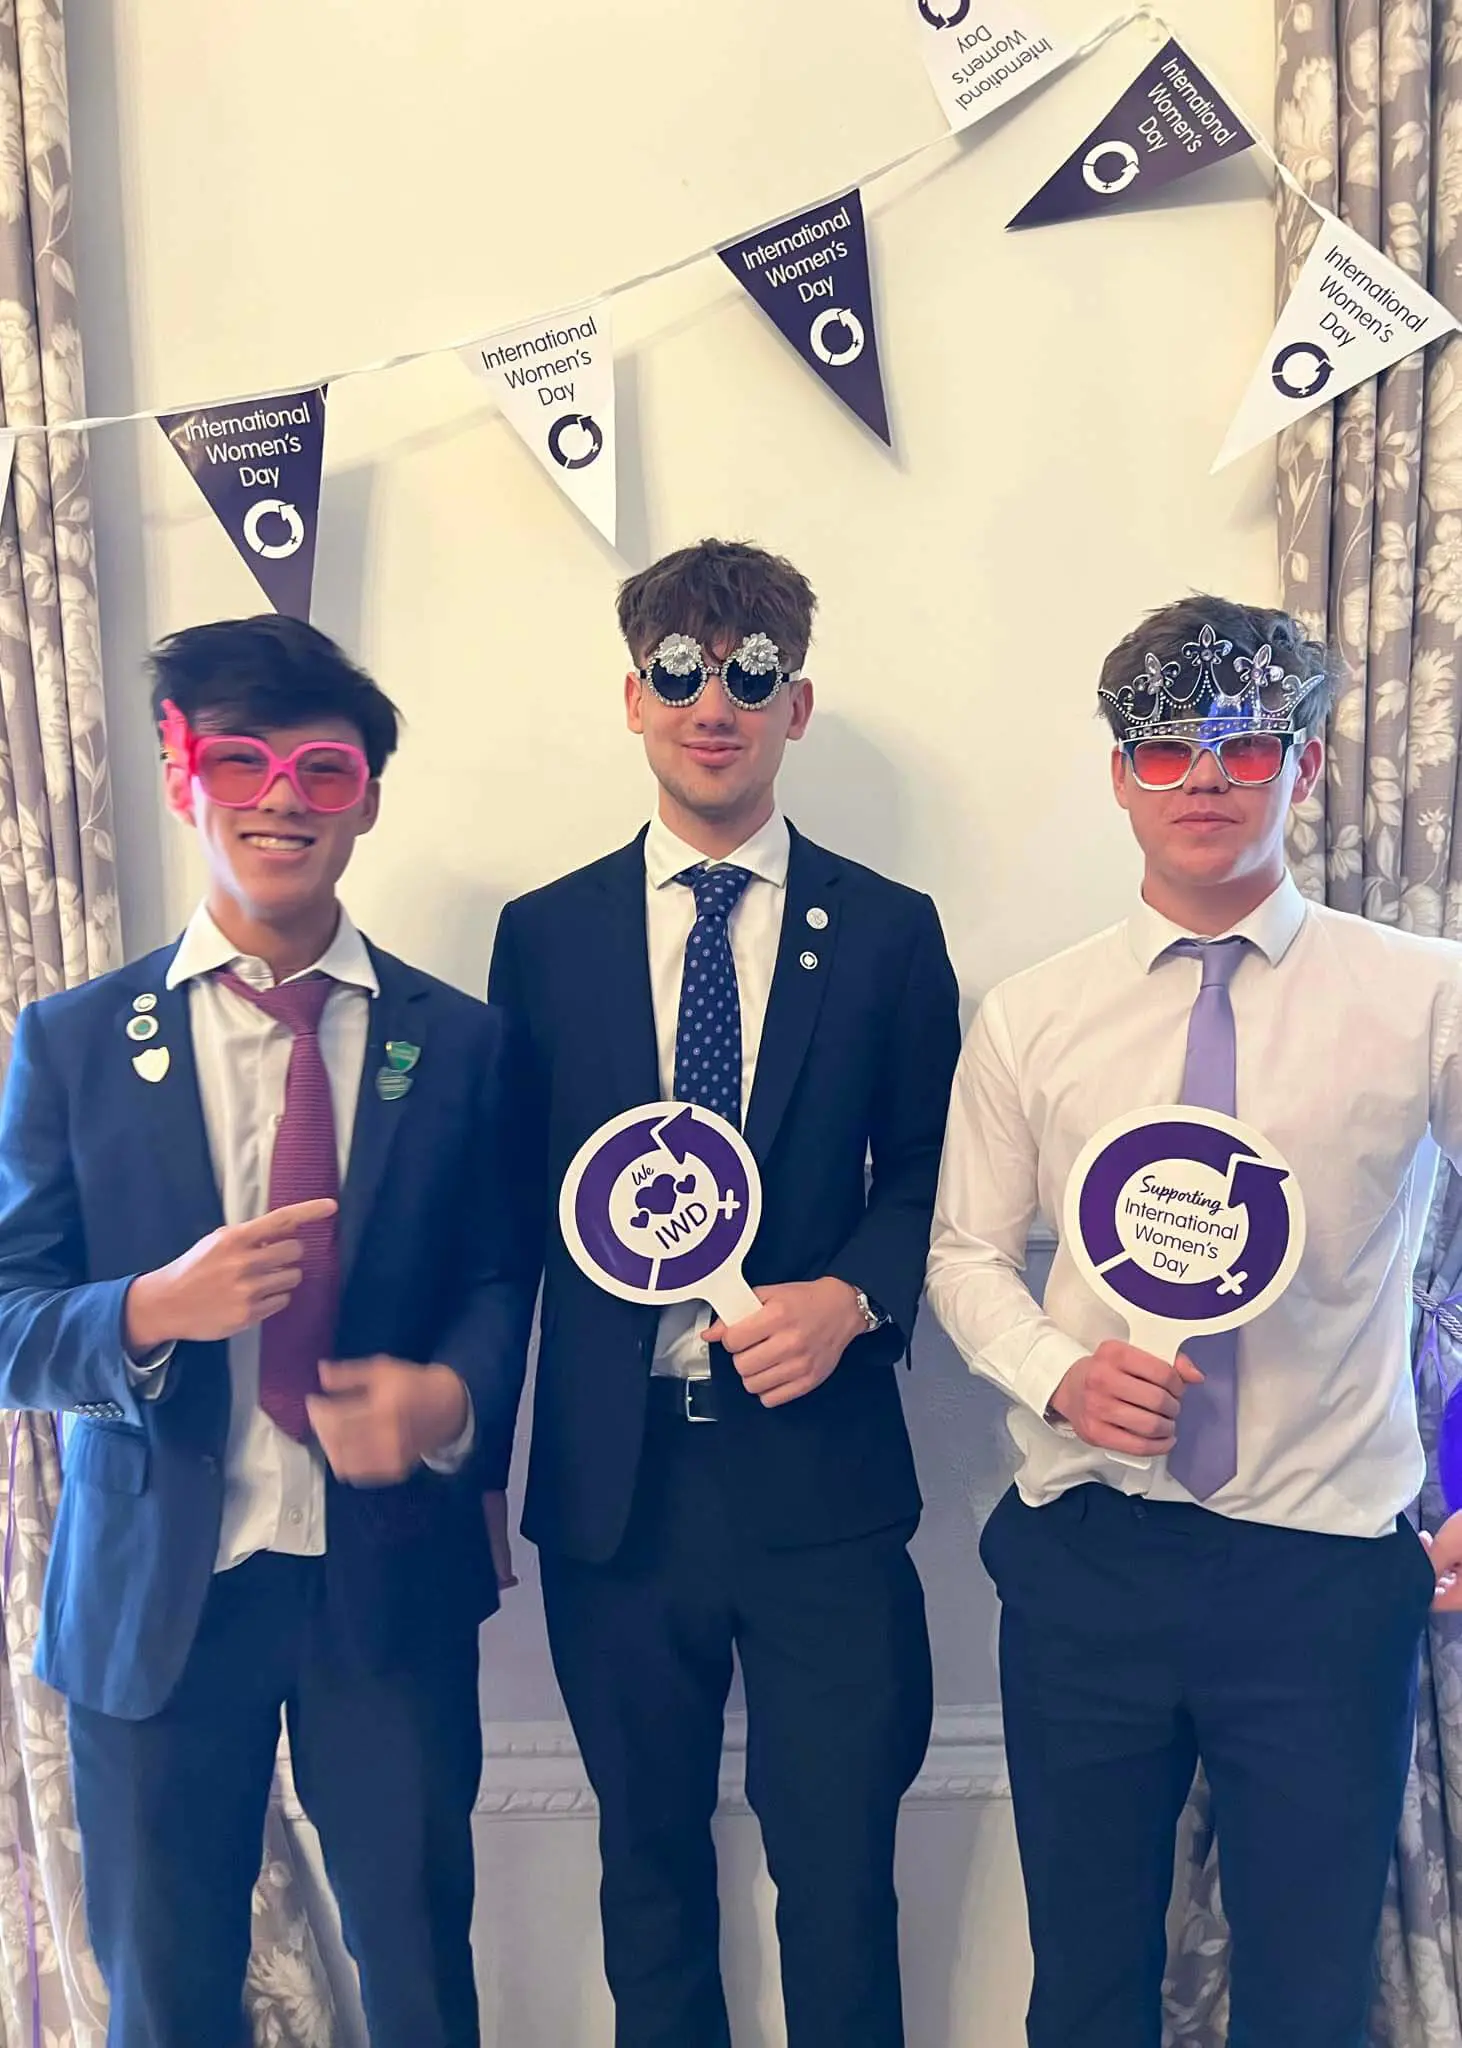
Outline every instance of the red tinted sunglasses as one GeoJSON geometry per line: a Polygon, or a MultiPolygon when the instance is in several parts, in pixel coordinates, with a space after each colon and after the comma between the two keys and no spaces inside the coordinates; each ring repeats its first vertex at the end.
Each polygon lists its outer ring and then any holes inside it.
{"type": "Polygon", "coordinates": [[[161,726],[165,759],[195,779],[209,800],[225,808],[252,809],[282,776],[306,809],[321,814],[335,814],[348,810],[361,800],[371,779],[368,761],[359,746],[339,741],[306,741],[282,757],[257,735],[198,735],[172,701],[166,702],[161,726]]]}

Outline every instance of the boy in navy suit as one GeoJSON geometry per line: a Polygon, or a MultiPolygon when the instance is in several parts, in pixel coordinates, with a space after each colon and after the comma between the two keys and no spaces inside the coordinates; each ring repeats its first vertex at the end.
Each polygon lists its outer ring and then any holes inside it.
{"type": "Polygon", "coordinates": [[[207,895],[179,944],[22,1013],[0,1123],[0,1404],[73,1413],[36,1666],[67,1697],[91,1936],[111,1997],[110,2048],[229,2048],[240,2039],[252,1892],[283,1709],[297,1788],[319,1836],[361,1982],[373,2048],[477,2048],[479,2035],[469,1936],[473,1891],[470,1815],[481,1769],[476,1634],[499,1594],[481,1498],[504,1487],[534,1290],[510,1202],[509,1067],[502,1016],[369,945],[334,893],[357,840],[377,819],[380,771],[397,743],[397,712],[376,685],[307,624],[267,616],[185,630],[153,656],[168,805],[197,831],[209,873],[207,895]]]}
{"type": "Polygon", "coordinates": [[[600,1805],[605,1953],[621,2048],[728,2048],[711,1832],[733,1651],[741,1662],[748,1708],[747,1784],[774,1877],[789,2048],[898,2048],[902,2035],[893,1857],[898,1804],[923,1759],[931,1721],[931,1674],[921,1588],[907,1549],[921,1506],[894,1370],[909,1345],[923,1275],[949,1086],[958,1050],[957,989],[932,901],[801,837],[777,809],[774,783],[785,746],[807,730],[813,688],[802,672],[815,598],[799,570],[758,548],[708,541],[669,556],[623,587],[619,620],[632,657],[625,706],[659,787],[656,817],[628,846],[506,907],[496,941],[490,991],[522,1024],[535,1157],[551,1201],[581,1143],[614,1114],[670,1096],[712,1109],[743,1129],[761,1170],[764,1211],[745,1269],[764,1306],[725,1330],[696,1302],[659,1312],[603,1294],[573,1265],[557,1228],[544,1230],[545,1297],[525,1530],[538,1545],[554,1664],[600,1805]]]}

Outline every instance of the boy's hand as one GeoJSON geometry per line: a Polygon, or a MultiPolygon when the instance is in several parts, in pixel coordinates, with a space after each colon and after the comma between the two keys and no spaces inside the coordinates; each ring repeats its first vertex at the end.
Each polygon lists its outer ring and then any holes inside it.
{"type": "Polygon", "coordinates": [[[1182,1353],[1172,1365],[1124,1342],[1109,1339],[1072,1366],[1050,1400],[1050,1409],[1070,1424],[1080,1438],[1098,1449],[1139,1456],[1164,1455],[1173,1448],[1181,1398],[1187,1386],[1202,1383],[1203,1375],[1182,1353]]]}
{"type": "Polygon", "coordinates": [[[284,1207],[246,1223],[223,1227],[206,1236],[169,1265],[137,1278],[127,1293],[124,1338],[129,1355],[138,1359],[173,1342],[228,1339],[285,1308],[302,1276],[299,1228],[329,1219],[339,1206],[333,1199],[318,1199],[284,1207]]]}
{"type": "Polygon", "coordinates": [[[728,1327],[717,1320],[705,1333],[707,1341],[720,1343],[728,1350],[745,1387],[768,1407],[775,1407],[810,1393],[830,1376],[850,1343],[867,1327],[857,1304],[856,1291],[847,1283],[831,1276],[811,1282],[778,1284],[756,1289],[763,1307],[728,1327]]]}
{"type": "Polygon", "coordinates": [[[1432,1612],[1451,1613],[1462,1612],[1462,1512],[1452,1514],[1434,1535],[1422,1530],[1419,1538],[1428,1552],[1436,1579],[1436,1590],[1432,1605],[1432,1612]]]}
{"type": "Polygon", "coordinates": [[[418,1365],[381,1355],[362,1360],[320,1363],[321,1392],[307,1397],[307,1406],[314,1433],[336,1477],[355,1486],[393,1485],[410,1476],[423,1461],[463,1435],[469,1412],[469,1396],[463,1380],[445,1364],[418,1365]]]}

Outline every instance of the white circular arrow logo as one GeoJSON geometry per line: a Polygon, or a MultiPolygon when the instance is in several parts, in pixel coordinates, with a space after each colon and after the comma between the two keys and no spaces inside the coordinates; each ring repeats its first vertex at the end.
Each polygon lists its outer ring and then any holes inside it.
{"type": "Polygon", "coordinates": [[[851,310],[833,307],[823,311],[814,322],[810,334],[810,347],[821,362],[833,367],[848,366],[860,356],[865,346],[865,332],[861,322],[851,310]],[[846,345],[835,348],[829,346],[826,336],[834,327],[841,327],[847,337],[846,345]]]}
{"type": "Polygon", "coordinates": [[[305,525],[297,509],[290,503],[275,499],[258,501],[250,507],[243,521],[243,535],[250,549],[264,559],[276,560],[290,557],[300,549],[305,539],[305,525]],[[271,516],[279,518],[287,528],[287,538],[271,544],[261,539],[259,530],[262,520],[271,516]]]}
{"type": "Polygon", "coordinates": [[[1085,156],[1082,167],[1082,178],[1092,190],[1104,195],[1116,194],[1126,189],[1140,174],[1140,160],[1135,149],[1126,141],[1115,139],[1097,143],[1085,156]],[[1101,169],[1103,159],[1117,159],[1117,168],[1101,169]]]}

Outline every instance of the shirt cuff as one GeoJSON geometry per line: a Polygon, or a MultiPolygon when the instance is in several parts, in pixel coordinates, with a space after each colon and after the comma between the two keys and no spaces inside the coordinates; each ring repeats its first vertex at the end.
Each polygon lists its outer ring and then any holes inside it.
{"type": "Polygon", "coordinates": [[[124,1367],[129,1383],[142,1400],[156,1400],[163,1390],[167,1376],[166,1369],[170,1363],[176,1347],[175,1342],[170,1342],[136,1359],[124,1353],[124,1367]]]}
{"type": "Polygon", "coordinates": [[[471,1394],[463,1382],[467,1405],[467,1418],[463,1429],[457,1438],[421,1461],[428,1469],[442,1476],[453,1476],[463,1467],[471,1453],[476,1439],[476,1423],[471,1394]]]}
{"type": "Polygon", "coordinates": [[[1041,1336],[1033,1346],[1015,1378],[1014,1391],[1019,1399],[1050,1427],[1063,1434],[1074,1435],[1068,1424],[1048,1414],[1050,1401],[1073,1365],[1089,1354],[1089,1347],[1057,1330],[1051,1330],[1041,1336]]]}

